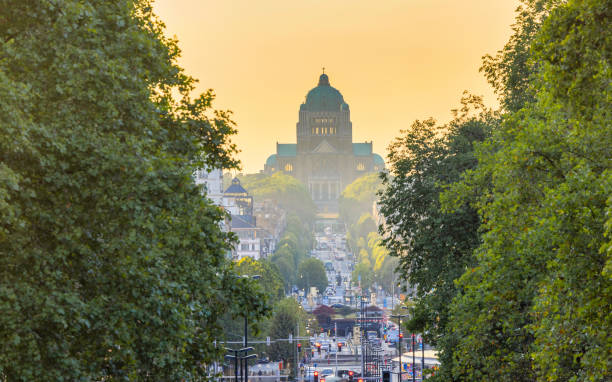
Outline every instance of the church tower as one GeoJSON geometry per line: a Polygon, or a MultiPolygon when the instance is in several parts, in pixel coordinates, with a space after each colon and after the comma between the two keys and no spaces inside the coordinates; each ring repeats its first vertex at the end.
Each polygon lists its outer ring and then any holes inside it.
{"type": "Polygon", "coordinates": [[[371,172],[384,171],[384,161],[379,155],[372,152],[372,142],[352,143],[352,123],[350,119],[350,110],[341,93],[330,85],[328,74],[322,73],[319,77],[318,85],[308,92],[304,103],[300,105],[296,132],[297,140],[296,144],[277,143],[276,152],[267,159],[263,170],[269,174],[281,171],[298,179],[306,186],[321,213],[338,214],[338,200],[343,189],[357,178],[371,172]]]}
{"type": "Polygon", "coordinates": [[[305,103],[300,106],[299,119],[297,126],[297,153],[308,153],[316,151],[319,146],[324,145],[327,150],[331,149],[335,152],[348,154],[352,152],[352,124],[350,120],[350,110],[341,93],[330,85],[328,74],[323,73],[319,78],[318,86],[308,92],[305,103]]]}

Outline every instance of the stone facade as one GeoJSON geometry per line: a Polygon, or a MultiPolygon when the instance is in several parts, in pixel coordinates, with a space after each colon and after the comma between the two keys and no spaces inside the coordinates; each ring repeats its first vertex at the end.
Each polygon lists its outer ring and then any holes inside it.
{"type": "Polygon", "coordinates": [[[338,198],[345,187],[359,177],[367,173],[384,170],[384,161],[379,155],[372,152],[372,142],[352,143],[352,125],[349,106],[344,100],[342,94],[330,85],[328,75],[321,74],[318,85],[307,94],[305,102],[300,106],[299,119],[296,126],[297,144],[277,144],[277,152],[269,157],[264,167],[264,171],[269,174],[280,171],[293,176],[300,180],[308,189],[320,212],[338,212],[338,198]]]}
{"type": "Polygon", "coordinates": [[[223,174],[221,169],[213,168],[214,169],[204,168],[196,171],[194,178],[196,184],[201,185],[204,193],[216,206],[221,206],[223,202],[223,174]]]}

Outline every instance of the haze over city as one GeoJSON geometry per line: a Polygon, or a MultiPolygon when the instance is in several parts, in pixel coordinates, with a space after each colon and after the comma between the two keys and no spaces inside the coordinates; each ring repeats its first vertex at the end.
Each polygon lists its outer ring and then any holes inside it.
{"type": "Polygon", "coordinates": [[[416,119],[433,117],[444,123],[451,118],[450,109],[456,106],[464,89],[484,97],[487,106],[497,107],[497,97],[479,69],[484,54],[495,54],[509,38],[518,1],[464,0],[409,0],[357,1],[327,0],[292,1],[276,0],[248,1],[157,0],[154,4],[156,12],[167,26],[167,35],[177,37],[183,54],[179,62],[189,74],[200,80],[196,92],[212,88],[217,94],[216,108],[233,110],[238,129],[235,141],[239,147],[244,172],[251,173],[261,170],[267,157],[276,151],[275,142],[295,143],[295,130],[299,107],[308,91],[316,86],[323,67],[329,76],[331,85],[341,91],[350,107],[355,141],[373,141],[373,149],[385,158],[389,142],[416,119]]]}
{"type": "Polygon", "coordinates": [[[612,380],[612,107],[612,0],[3,0],[0,15],[0,382],[26,381],[397,382],[608,382],[612,380]]]}

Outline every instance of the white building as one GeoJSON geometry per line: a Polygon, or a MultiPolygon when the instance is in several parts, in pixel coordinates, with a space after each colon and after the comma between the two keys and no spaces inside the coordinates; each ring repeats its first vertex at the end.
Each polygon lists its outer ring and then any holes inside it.
{"type": "Polygon", "coordinates": [[[215,205],[222,206],[223,204],[223,174],[221,169],[209,169],[205,168],[196,171],[195,178],[195,183],[202,186],[203,190],[208,198],[212,200],[215,205]]]}
{"type": "Polygon", "coordinates": [[[234,178],[231,184],[223,195],[223,207],[230,215],[229,230],[238,236],[239,242],[232,253],[234,260],[239,260],[246,256],[251,257],[256,260],[260,259],[262,251],[261,243],[264,230],[260,228],[257,228],[255,216],[253,214],[253,199],[241,185],[238,179],[234,178]]]}
{"type": "Polygon", "coordinates": [[[251,216],[253,220],[249,221],[244,215],[231,215],[231,232],[233,232],[239,237],[239,242],[236,246],[233,252],[233,256],[234,260],[239,260],[245,257],[250,257],[256,260],[260,259],[262,250],[261,246],[263,229],[255,227],[255,218],[251,216]]]}

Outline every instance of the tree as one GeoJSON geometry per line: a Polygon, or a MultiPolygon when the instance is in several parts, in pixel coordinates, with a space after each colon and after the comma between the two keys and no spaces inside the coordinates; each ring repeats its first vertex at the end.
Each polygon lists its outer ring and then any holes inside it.
{"type": "Polygon", "coordinates": [[[200,366],[220,356],[212,344],[218,333],[217,318],[237,303],[245,304],[253,318],[260,316],[266,307],[261,294],[252,292],[251,283],[236,279],[225,256],[232,240],[218,228],[223,215],[217,207],[207,204],[190,176],[204,164],[234,168],[236,149],[229,137],[236,132],[228,112],[212,110],[213,92],[191,99],[194,81],[175,64],[179,53],[176,41],[164,37],[162,23],[153,16],[149,0],[101,2],[64,0],[59,2],[3,1],[0,12],[0,207],[3,218],[0,222],[0,379],[13,381],[40,380],[194,380],[206,373],[200,366]]]}
{"type": "Polygon", "coordinates": [[[309,258],[302,261],[299,265],[297,275],[297,284],[299,289],[306,289],[310,287],[316,287],[321,292],[325,290],[328,285],[328,281],[324,266],[322,262],[315,258],[309,258]]]}
{"type": "Polygon", "coordinates": [[[501,127],[478,151],[479,166],[451,191],[456,194],[467,192],[481,196],[477,203],[483,218],[483,242],[476,252],[479,265],[465,273],[458,283],[463,292],[452,302],[452,329],[458,336],[455,375],[466,380],[561,381],[605,381],[610,377],[609,307],[612,285],[607,265],[610,261],[608,232],[611,186],[610,178],[612,137],[609,107],[610,75],[610,2],[593,1],[571,1],[553,8],[533,39],[530,62],[535,70],[529,82],[533,99],[525,103],[521,109],[507,116],[501,127]],[[478,192],[482,179],[491,179],[491,186],[483,192],[478,192]]]}
{"type": "MultiPolygon", "coordinates": [[[[288,338],[290,334],[296,338],[298,334],[298,326],[300,334],[306,333],[306,314],[296,300],[292,298],[285,298],[275,305],[273,317],[271,321],[269,334],[272,339],[284,339],[288,338]]],[[[274,360],[282,360],[284,361],[291,360],[295,361],[295,342],[291,344],[285,341],[274,342],[270,347],[269,352],[270,358],[274,360]]]]}
{"type": "Polygon", "coordinates": [[[266,198],[275,200],[283,208],[289,213],[295,214],[301,220],[309,225],[313,223],[316,212],[316,207],[306,187],[300,181],[293,177],[280,172],[277,172],[271,175],[261,174],[262,173],[239,176],[241,183],[255,198],[260,199],[266,198]]]}
{"type": "Polygon", "coordinates": [[[563,2],[563,0],[521,0],[522,4],[518,7],[515,22],[512,26],[513,34],[503,48],[494,56],[487,54],[483,57],[483,64],[480,71],[485,73],[487,80],[495,90],[500,100],[503,110],[507,112],[515,112],[521,109],[525,104],[534,100],[533,90],[530,86],[530,81],[538,63],[530,60],[532,44],[542,24],[542,20],[546,17],[555,6],[563,2]]]}
{"type": "Polygon", "coordinates": [[[371,212],[373,204],[376,199],[376,195],[381,186],[381,179],[379,173],[370,173],[355,180],[344,189],[339,199],[339,208],[341,217],[347,225],[354,225],[362,215],[371,212]]]}
{"type": "Polygon", "coordinates": [[[371,265],[368,259],[366,257],[365,261],[358,262],[353,271],[351,276],[353,283],[357,282],[357,284],[361,286],[362,290],[368,290],[371,288],[374,281],[374,273],[371,265]]]}
{"type": "Polygon", "coordinates": [[[479,243],[478,232],[480,221],[476,210],[469,205],[461,205],[453,211],[444,211],[440,201],[440,195],[448,184],[460,180],[464,170],[475,167],[474,144],[484,140],[498,121],[497,115],[484,107],[480,98],[464,94],[461,110],[455,110],[455,118],[447,125],[437,126],[435,120],[416,121],[391,144],[389,152],[390,173],[383,176],[384,189],[380,199],[381,213],[385,218],[383,241],[391,255],[399,259],[400,275],[416,288],[414,311],[409,325],[413,330],[428,333],[428,340],[439,348],[442,367],[436,378],[440,380],[452,380],[451,374],[453,359],[454,336],[448,326],[448,304],[457,292],[454,282],[462,275],[466,268],[474,265],[473,250],[479,243]]]}
{"type": "Polygon", "coordinates": [[[285,287],[289,290],[295,283],[297,279],[298,266],[304,259],[308,257],[313,244],[312,232],[308,223],[302,221],[292,212],[287,219],[287,225],[283,234],[277,245],[277,249],[270,259],[279,269],[284,279],[285,287]]]}
{"type": "Polygon", "coordinates": [[[277,267],[269,261],[264,259],[256,260],[250,257],[244,257],[236,263],[235,268],[237,273],[241,275],[256,276],[254,275],[262,276],[257,282],[268,295],[271,302],[274,303],[285,297],[284,296],[283,279],[277,267]]]}

